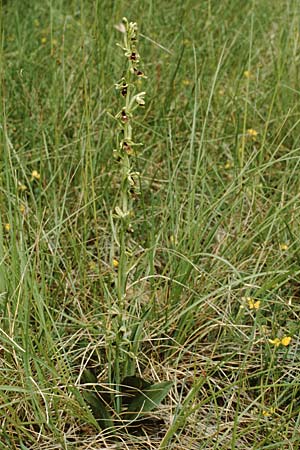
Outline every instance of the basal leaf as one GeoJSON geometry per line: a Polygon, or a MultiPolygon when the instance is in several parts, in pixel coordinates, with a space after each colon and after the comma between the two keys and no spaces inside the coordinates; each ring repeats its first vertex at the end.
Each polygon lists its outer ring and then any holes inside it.
{"type": "Polygon", "coordinates": [[[153,384],[147,387],[134,397],[132,401],[128,404],[127,412],[124,416],[125,420],[133,420],[140,416],[144,413],[149,412],[156,408],[167,395],[173,383],[168,381],[164,382],[153,384]]]}
{"type": "Polygon", "coordinates": [[[124,378],[122,382],[121,388],[122,392],[124,389],[125,391],[129,388],[138,390],[140,391],[151,386],[151,383],[148,382],[140,377],[133,375],[135,376],[128,376],[124,378]]]}
{"type": "Polygon", "coordinates": [[[122,398],[122,402],[123,406],[128,405],[136,396],[137,395],[146,388],[150,386],[152,384],[137,376],[128,376],[123,379],[121,386],[122,398]]]}
{"type": "Polygon", "coordinates": [[[81,382],[84,383],[91,383],[96,384],[97,382],[97,377],[93,371],[89,369],[85,369],[82,374],[81,378],[81,382]]]}
{"type": "Polygon", "coordinates": [[[105,404],[104,403],[95,392],[90,392],[84,391],[83,394],[84,398],[90,407],[94,416],[101,427],[103,429],[114,428],[114,423],[112,417],[105,404]]]}

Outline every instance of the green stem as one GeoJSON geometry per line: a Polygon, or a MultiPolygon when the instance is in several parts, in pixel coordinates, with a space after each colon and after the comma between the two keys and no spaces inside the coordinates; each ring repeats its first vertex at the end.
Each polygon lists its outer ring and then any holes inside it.
{"type": "Polygon", "coordinates": [[[118,307],[118,316],[115,320],[115,327],[114,372],[112,381],[117,392],[114,396],[115,409],[118,415],[122,409],[122,401],[120,384],[127,375],[128,367],[132,369],[134,362],[128,360],[128,342],[124,338],[124,331],[126,334],[128,326],[126,298],[128,271],[129,262],[128,259],[128,230],[130,223],[131,202],[130,189],[130,181],[129,176],[132,171],[130,157],[127,151],[130,147],[132,140],[131,114],[135,108],[134,88],[132,84],[132,77],[136,75],[138,63],[134,58],[138,54],[135,46],[136,40],[136,33],[135,29],[136,25],[128,22],[124,19],[127,27],[127,31],[124,35],[124,47],[126,50],[125,54],[128,60],[128,67],[119,88],[125,100],[120,119],[122,123],[124,148],[121,148],[120,171],[121,185],[120,190],[119,207],[121,213],[118,219],[119,222],[115,228],[119,245],[119,256],[118,273],[116,279],[116,291],[118,307]],[[132,58],[127,55],[134,55],[132,58]]]}

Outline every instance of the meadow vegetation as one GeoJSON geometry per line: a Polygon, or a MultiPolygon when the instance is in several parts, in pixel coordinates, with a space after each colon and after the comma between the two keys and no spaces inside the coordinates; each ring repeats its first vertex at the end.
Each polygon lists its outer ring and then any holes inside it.
{"type": "Polygon", "coordinates": [[[297,0],[205,1],[50,0],[46,2],[12,0],[1,5],[0,112],[0,449],[41,450],[151,449],[155,450],[300,449],[300,321],[300,101],[300,9],[297,0]],[[116,86],[128,66],[122,50],[115,44],[123,39],[121,21],[124,16],[138,24],[140,68],[148,76],[137,79],[132,94],[146,91],[131,119],[135,143],[142,143],[119,156],[124,146],[119,116],[124,100],[116,86]],[[166,388],[157,405],[130,429],[122,419],[122,383],[127,376],[166,388]],[[114,412],[114,424],[106,414],[99,417],[93,401],[101,396],[114,412]],[[125,221],[122,217],[125,190],[130,207],[125,221]],[[129,159],[134,183],[124,182],[129,159]]]}

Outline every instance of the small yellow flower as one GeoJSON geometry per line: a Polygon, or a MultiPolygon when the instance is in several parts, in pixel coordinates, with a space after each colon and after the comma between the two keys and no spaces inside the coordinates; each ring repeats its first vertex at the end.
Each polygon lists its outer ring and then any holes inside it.
{"type": "Polygon", "coordinates": [[[32,178],[31,180],[37,179],[35,180],[40,180],[41,176],[39,172],[37,170],[33,170],[31,176],[32,174],[32,178]]]}
{"type": "Polygon", "coordinates": [[[286,243],[282,243],[281,245],[280,243],[280,250],[283,251],[287,251],[288,249],[288,245],[286,243]]]}
{"type": "Polygon", "coordinates": [[[186,79],[182,80],[182,82],[183,86],[187,86],[191,85],[191,81],[187,79],[186,79]]]}
{"type": "Polygon", "coordinates": [[[221,90],[220,88],[218,92],[220,96],[224,96],[225,93],[225,89],[221,88],[221,90]]]}
{"type": "Polygon", "coordinates": [[[10,231],[10,227],[11,228],[9,223],[6,223],[4,226],[5,231],[8,232],[10,231]]]}
{"type": "Polygon", "coordinates": [[[23,192],[27,190],[27,186],[21,183],[19,183],[18,188],[21,192],[23,192]]]}
{"type": "Polygon", "coordinates": [[[254,129],[251,128],[247,130],[247,132],[248,136],[252,137],[255,140],[258,134],[258,132],[254,129]]]}
{"type": "Polygon", "coordinates": [[[273,339],[274,340],[269,339],[269,342],[275,346],[276,347],[280,346],[278,345],[288,346],[290,343],[292,338],[289,336],[285,336],[281,339],[277,338],[273,339]]]}
{"type": "Polygon", "coordinates": [[[248,79],[250,78],[252,74],[251,73],[249,70],[245,70],[247,71],[244,71],[244,77],[248,79]]]}
{"type": "Polygon", "coordinates": [[[42,37],[41,40],[41,44],[44,44],[42,45],[46,44],[47,40],[47,38],[46,37],[42,37]]]}
{"type": "Polygon", "coordinates": [[[234,166],[234,164],[230,161],[228,159],[224,166],[224,169],[228,170],[229,169],[233,168],[234,166]]]}
{"type": "Polygon", "coordinates": [[[118,268],[119,264],[119,261],[117,259],[113,259],[113,266],[114,268],[118,268]]]}
{"type": "Polygon", "coordinates": [[[291,337],[290,336],[286,336],[281,339],[281,343],[283,346],[287,346],[289,345],[291,341],[291,337]]]}
{"type": "Polygon", "coordinates": [[[178,240],[176,235],[171,235],[170,237],[170,241],[171,243],[176,245],[178,244],[178,240]]]}
{"type": "Polygon", "coordinates": [[[269,342],[275,346],[276,347],[277,347],[281,344],[281,340],[278,338],[274,338],[276,339],[271,340],[273,339],[269,339],[269,342]]]}
{"type": "Polygon", "coordinates": [[[263,410],[262,412],[263,416],[268,417],[269,417],[274,414],[276,410],[274,409],[276,408],[273,407],[269,408],[269,410],[263,410]]]}
{"type": "Polygon", "coordinates": [[[249,309],[254,310],[252,309],[258,310],[260,306],[260,300],[255,301],[252,297],[247,297],[247,301],[248,303],[249,309]]]}

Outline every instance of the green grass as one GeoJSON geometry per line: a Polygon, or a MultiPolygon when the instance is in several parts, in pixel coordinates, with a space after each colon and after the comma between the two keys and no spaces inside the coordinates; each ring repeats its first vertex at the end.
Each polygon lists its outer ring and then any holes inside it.
{"type": "Polygon", "coordinates": [[[14,0],[1,6],[0,235],[0,449],[112,449],[280,449],[300,449],[299,324],[300,300],[300,212],[299,207],[300,177],[299,29],[300,11],[297,0],[228,1],[108,1],[52,0],[46,3],[14,0]],[[135,327],[151,305],[142,330],[136,362],[138,373],[149,382],[174,381],[167,399],[152,414],[152,427],[139,437],[119,428],[116,441],[108,430],[102,432],[82,395],[96,386],[80,382],[84,368],[93,368],[97,374],[97,385],[105,389],[113,361],[114,280],[117,274],[110,261],[116,249],[109,219],[120,195],[120,169],[113,156],[118,131],[113,117],[121,106],[114,88],[124,69],[123,53],[116,46],[121,34],[113,27],[125,16],[139,24],[142,64],[148,77],[144,85],[147,106],[136,115],[136,140],[144,143],[133,164],[140,173],[141,193],[134,202],[130,242],[126,324],[135,327]],[[275,346],[268,339],[292,337],[288,346],[275,346]],[[258,310],[249,308],[248,296],[260,302],[258,310]],[[32,180],[34,169],[42,176],[32,180]],[[258,131],[255,137],[248,130],[258,131]]]}

